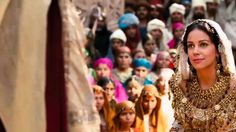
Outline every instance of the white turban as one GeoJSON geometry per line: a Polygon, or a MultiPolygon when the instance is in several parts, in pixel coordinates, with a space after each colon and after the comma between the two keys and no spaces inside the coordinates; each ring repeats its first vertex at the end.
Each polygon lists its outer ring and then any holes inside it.
{"type": "Polygon", "coordinates": [[[115,39],[119,39],[123,41],[125,44],[127,40],[127,39],[124,33],[121,29],[119,29],[115,30],[112,34],[111,33],[110,40],[115,39]]]}
{"type": "Polygon", "coordinates": [[[150,21],[149,21],[147,25],[147,30],[149,34],[152,30],[156,29],[160,29],[162,32],[163,33],[164,33],[165,25],[166,24],[162,21],[158,19],[154,19],[150,21]]]}
{"type": "Polygon", "coordinates": [[[199,7],[199,6],[203,6],[206,11],[206,4],[205,0],[192,0],[192,8],[199,7]]]}
{"type": "Polygon", "coordinates": [[[220,0],[205,0],[206,4],[207,2],[212,3],[216,3],[220,4],[220,0]]]}
{"type": "Polygon", "coordinates": [[[182,14],[183,16],[185,13],[185,7],[182,5],[181,4],[173,3],[169,8],[170,14],[175,13],[173,12],[178,12],[182,14]]]}

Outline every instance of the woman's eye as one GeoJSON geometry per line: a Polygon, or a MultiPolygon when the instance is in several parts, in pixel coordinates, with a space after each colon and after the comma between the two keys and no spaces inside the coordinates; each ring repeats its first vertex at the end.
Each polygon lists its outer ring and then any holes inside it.
{"type": "Polygon", "coordinates": [[[194,48],[194,45],[192,44],[187,44],[187,48],[194,48]]]}
{"type": "Polygon", "coordinates": [[[209,45],[206,43],[200,43],[200,47],[207,47],[209,45]]]}

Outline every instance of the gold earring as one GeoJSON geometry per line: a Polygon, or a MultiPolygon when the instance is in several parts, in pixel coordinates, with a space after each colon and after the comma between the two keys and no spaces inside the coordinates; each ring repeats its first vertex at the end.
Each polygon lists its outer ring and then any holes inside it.
{"type": "Polygon", "coordinates": [[[219,76],[221,71],[220,72],[221,64],[217,64],[216,70],[217,76],[219,76]]]}

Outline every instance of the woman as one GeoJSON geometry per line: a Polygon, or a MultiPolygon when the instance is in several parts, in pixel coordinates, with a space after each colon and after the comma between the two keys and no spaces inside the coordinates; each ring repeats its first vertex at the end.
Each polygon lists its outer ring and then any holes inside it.
{"type": "Polygon", "coordinates": [[[113,127],[111,130],[111,132],[137,132],[139,131],[134,128],[133,128],[135,120],[135,105],[130,101],[125,101],[116,105],[116,113],[114,118],[113,119],[114,126],[113,127]]]}
{"type": "Polygon", "coordinates": [[[96,77],[95,80],[97,81],[102,78],[105,77],[109,78],[113,80],[115,84],[115,99],[117,103],[121,102],[125,100],[127,100],[127,98],[128,98],[125,90],[119,80],[113,79],[112,75],[112,71],[113,65],[111,60],[107,58],[100,58],[94,62],[94,68],[96,73],[96,77]]]}
{"type": "Polygon", "coordinates": [[[168,132],[169,130],[167,124],[170,124],[164,119],[167,118],[163,116],[162,113],[164,111],[161,106],[161,100],[158,94],[157,88],[153,85],[146,85],[143,89],[141,94],[136,104],[136,115],[137,115],[135,127],[136,126],[140,131],[145,132],[168,132]]]}
{"type": "Polygon", "coordinates": [[[175,120],[172,131],[229,131],[236,130],[236,117],[235,119],[236,103],[235,98],[236,93],[235,84],[236,80],[235,73],[235,67],[232,53],[231,44],[219,25],[215,22],[210,20],[201,19],[195,21],[187,26],[182,43],[178,49],[179,56],[177,72],[170,82],[170,84],[174,97],[172,105],[175,111],[175,120]]]}
{"type": "Polygon", "coordinates": [[[107,131],[111,128],[112,124],[112,119],[114,115],[114,114],[113,110],[109,107],[109,105],[106,93],[105,92],[102,88],[103,87],[101,87],[97,85],[94,85],[92,86],[95,98],[96,106],[97,110],[98,110],[101,122],[100,127],[100,131],[103,132],[109,132],[107,131]]]}
{"type": "Polygon", "coordinates": [[[121,46],[123,47],[118,48],[115,56],[115,61],[116,67],[113,69],[112,74],[113,72],[113,77],[120,81],[123,85],[124,86],[126,80],[132,76],[132,73],[133,69],[131,67],[132,60],[131,53],[130,49],[126,46],[121,46]]]}

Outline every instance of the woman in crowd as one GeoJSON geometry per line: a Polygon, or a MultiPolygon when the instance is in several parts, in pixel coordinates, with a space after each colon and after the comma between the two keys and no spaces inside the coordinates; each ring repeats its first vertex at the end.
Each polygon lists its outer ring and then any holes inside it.
{"type": "Polygon", "coordinates": [[[185,28],[184,24],[180,22],[178,22],[173,24],[172,25],[172,29],[173,39],[171,39],[168,43],[169,49],[172,49],[175,48],[173,49],[177,48],[178,45],[181,40],[181,38],[184,32],[184,28],[185,28]]]}
{"type": "Polygon", "coordinates": [[[94,93],[96,105],[97,110],[98,110],[101,122],[100,127],[100,131],[103,132],[109,132],[107,131],[111,128],[112,124],[112,119],[114,115],[114,111],[110,108],[107,96],[105,92],[102,87],[101,87],[97,85],[94,85],[92,86],[94,93]]]}
{"type": "Polygon", "coordinates": [[[111,128],[111,132],[139,132],[138,130],[134,128],[135,116],[135,104],[134,106],[133,102],[129,101],[125,101],[116,105],[116,113],[114,118],[113,119],[113,123],[114,125],[112,129],[111,128]]]}
{"type": "Polygon", "coordinates": [[[140,84],[140,79],[135,76],[133,76],[129,78],[126,82],[127,92],[128,96],[128,100],[132,101],[132,102],[136,103],[141,93],[143,87],[141,83],[140,84]]]}
{"type": "Polygon", "coordinates": [[[235,116],[236,106],[236,87],[235,66],[232,53],[231,43],[219,25],[213,21],[204,19],[200,19],[193,22],[189,25],[187,27],[184,35],[182,44],[178,48],[179,57],[178,61],[177,73],[170,82],[171,89],[173,92],[174,97],[173,102],[173,106],[175,113],[175,120],[172,131],[222,131],[236,131],[236,120],[235,116]]]}
{"type": "Polygon", "coordinates": [[[113,80],[115,84],[115,98],[116,102],[121,102],[125,100],[127,100],[127,98],[128,98],[125,90],[119,80],[113,79],[112,74],[113,65],[111,60],[107,58],[101,58],[97,60],[96,60],[94,64],[94,68],[96,73],[96,78],[94,79],[98,81],[100,78],[105,77],[109,78],[113,80]]]}
{"type": "Polygon", "coordinates": [[[113,73],[113,77],[118,80],[121,81],[121,82],[123,85],[124,86],[125,81],[132,76],[132,73],[133,69],[131,67],[132,60],[131,53],[130,49],[126,46],[123,46],[118,49],[117,50],[115,57],[115,67],[112,72],[113,73]]]}

